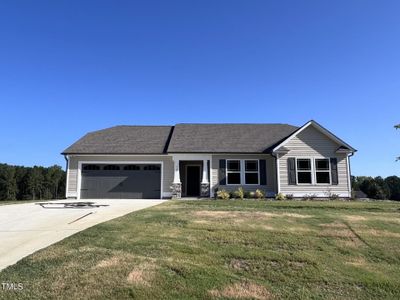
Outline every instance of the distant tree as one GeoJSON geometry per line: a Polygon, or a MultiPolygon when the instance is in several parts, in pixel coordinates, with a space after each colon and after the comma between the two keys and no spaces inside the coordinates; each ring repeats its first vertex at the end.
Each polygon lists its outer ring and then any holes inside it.
{"type": "Polygon", "coordinates": [[[18,189],[17,187],[15,167],[9,166],[5,164],[1,164],[0,167],[0,199],[7,200],[16,200],[18,189]]]}
{"type": "Polygon", "coordinates": [[[65,198],[66,174],[60,166],[55,165],[47,168],[36,166],[32,168],[31,167],[15,166],[4,164],[0,164],[0,200],[5,200],[52,199],[58,199],[65,198]]]}
{"type": "Polygon", "coordinates": [[[43,180],[44,182],[44,178],[41,167],[34,166],[34,167],[28,170],[27,183],[27,187],[30,193],[31,197],[32,200],[36,200],[39,195],[39,199],[42,199],[42,190],[44,185],[43,180]]]}
{"type": "Polygon", "coordinates": [[[390,190],[390,198],[388,199],[400,201],[400,178],[396,176],[390,176],[385,179],[386,186],[387,185],[390,190]]]}
{"type": "Polygon", "coordinates": [[[59,190],[61,181],[63,178],[64,172],[60,166],[55,165],[50,167],[45,170],[45,181],[46,191],[45,198],[50,199],[57,199],[59,195],[59,190]]]}

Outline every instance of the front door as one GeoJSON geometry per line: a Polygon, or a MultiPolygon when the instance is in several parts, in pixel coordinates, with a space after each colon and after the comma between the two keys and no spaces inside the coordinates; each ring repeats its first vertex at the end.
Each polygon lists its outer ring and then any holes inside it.
{"type": "Polygon", "coordinates": [[[196,197],[200,196],[200,187],[201,175],[200,177],[201,170],[200,166],[187,166],[186,175],[186,195],[189,196],[196,197]]]}

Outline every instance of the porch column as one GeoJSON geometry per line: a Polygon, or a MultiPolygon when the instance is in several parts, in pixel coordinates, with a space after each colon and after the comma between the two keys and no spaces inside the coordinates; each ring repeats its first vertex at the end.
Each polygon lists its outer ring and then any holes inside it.
{"type": "Polygon", "coordinates": [[[181,192],[182,188],[180,178],[180,170],[179,166],[180,164],[180,160],[175,158],[174,159],[174,179],[171,187],[172,193],[172,198],[177,199],[177,198],[181,198],[181,192]]]}
{"type": "Polygon", "coordinates": [[[201,186],[201,197],[209,197],[210,195],[210,185],[208,175],[208,160],[204,159],[203,162],[203,170],[201,186]]]}
{"type": "Polygon", "coordinates": [[[207,160],[203,160],[203,169],[202,182],[200,183],[204,184],[208,184],[209,183],[208,174],[208,169],[207,160]]]}

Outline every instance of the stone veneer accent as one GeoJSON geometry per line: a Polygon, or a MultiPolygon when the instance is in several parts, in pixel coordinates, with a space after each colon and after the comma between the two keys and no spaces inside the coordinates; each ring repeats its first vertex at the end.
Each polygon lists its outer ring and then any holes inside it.
{"type": "Polygon", "coordinates": [[[208,183],[201,183],[201,191],[200,196],[203,197],[209,197],[210,195],[210,184],[208,183]]]}
{"type": "Polygon", "coordinates": [[[171,187],[172,193],[172,199],[177,199],[181,198],[182,188],[182,184],[180,183],[173,183],[171,187]]]}

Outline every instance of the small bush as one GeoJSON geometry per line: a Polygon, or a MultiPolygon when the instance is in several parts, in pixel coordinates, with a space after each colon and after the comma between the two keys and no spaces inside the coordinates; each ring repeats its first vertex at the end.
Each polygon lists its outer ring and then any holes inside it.
{"type": "Polygon", "coordinates": [[[317,196],[316,194],[305,194],[302,199],[303,200],[307,200],[305,201],[309,200],[313,200],[318,197],[317,196]]]}
{"type": "Polygon", "coordinates": [[[339,194],[333,193],[329,188],[326,193],[325,191],[325,193],[326,197],[330,199],[331,200],[335,200],[339,199],[339,194]]]}
{"type": "Polygon", "coordinates": [[[249,191],[251,192],[246,192],[246,193],[245,197],[251,199],[257,198],[256,197],[256,193],[253,191],[249,191]]]}
{"type": "Polygon", "coordinates": [[[289,200],[293,200],[294,198],[293,194],[286,194],[286,199],[289,200]]]}
{"type": "Polygon", "coordinates": [[[217,198],[220,199],[225,200],[229,200],[230,198],[230,193],[228,191],[224,190],[218,190],[217,193],[217,198]]]}
{"type": "Polygon", "coordinates": [[[234,192],[235,198],[239,198],[239,199],[243,200],[245,196],[245,192],[243,188],[241,187],[240,187],[234,192]]]}
{"type": "Polygon", "coordinates": [[[276,194],[275,199],[278,200],[283,201],[281,200],[286,200],[286,198],[285,194],[281,193],[277,193],[279,194],[276,194]]]}
{"type": "Polygon", "coordinates": [[[254,197],[257,199],[264,199],[265,197],[265,192],[259,189],[257,189],[254,194],[254,197]]]}

